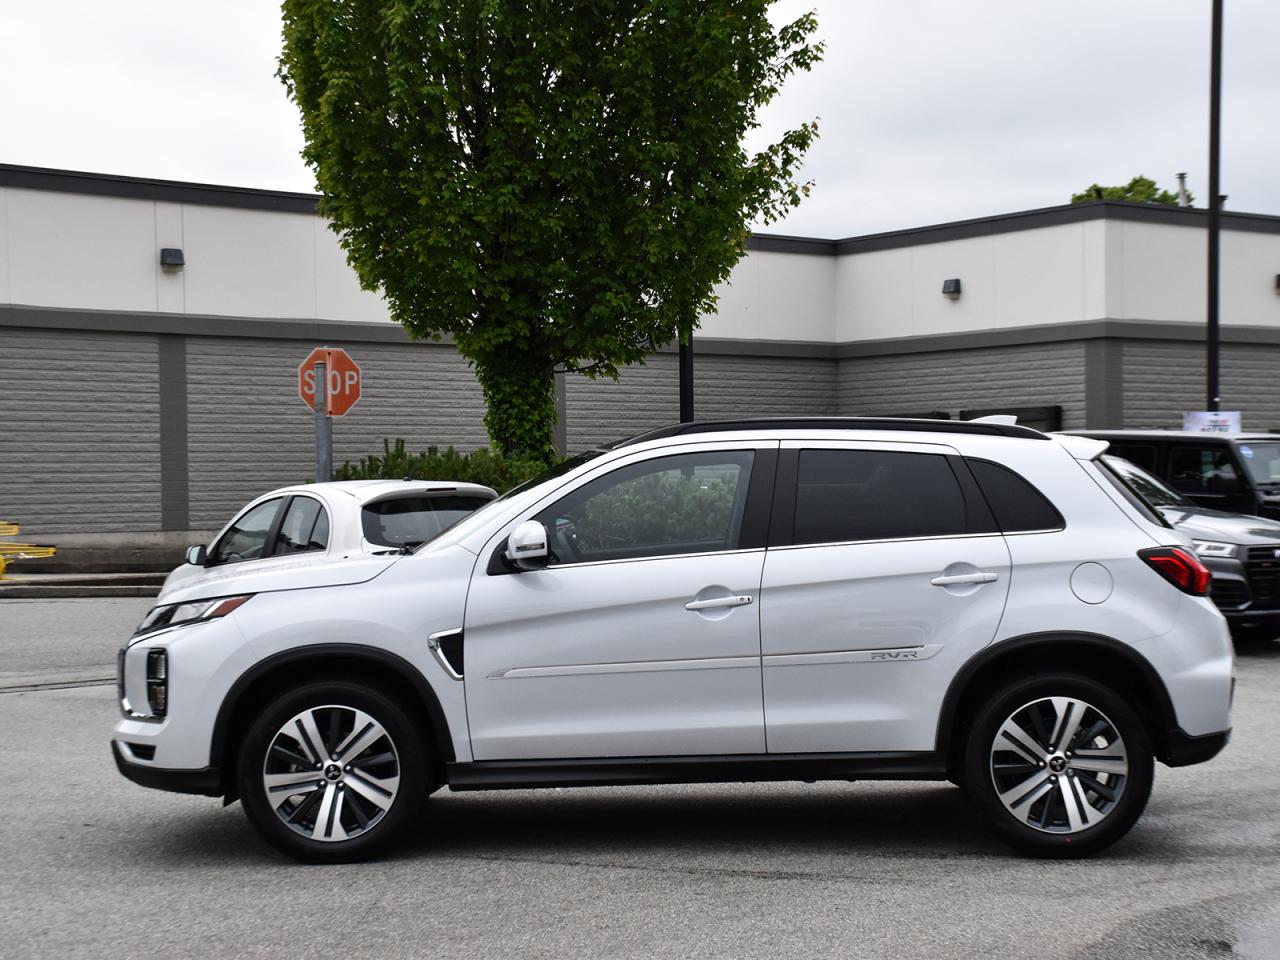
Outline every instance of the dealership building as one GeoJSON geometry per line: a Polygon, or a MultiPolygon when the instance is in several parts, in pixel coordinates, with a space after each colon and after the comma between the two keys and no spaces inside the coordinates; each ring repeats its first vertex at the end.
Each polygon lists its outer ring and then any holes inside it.
{"type": "MultiPolygon", "coordinates": [[[[380,295],[362,290],[311,195],[0,165],[0,519],[15,519],[30,534],[153,534],[217,529],[243,502],[270,488],[307,479],[313,472],[312,414],[298,395],[298,364],[317,346],[343,347],[363,369],[362,399],[333,427],[336,462],[380,451],[383,438],[403,438],[409,448],[485,445],[482,396],[471,369],[449,343],[413,342],[389,317],[380,295]]],[[[1202,210],[1097,201],[839,240],[756,235],[694,338],[697,417],[1019,413],[1023,421],[1042,427],[1176,427],[1203,403],[1206,217],[1202,210]]],[[[1231,212],[1222,216],[1222,407],[1241,412],[1246,430],[1280,429],[1280,218],[1231,212]]],[[[677,357],[673,347],[626,371],[619,382],[561,378],[559,445],[569,452],[679,419],[677,357]]]]}

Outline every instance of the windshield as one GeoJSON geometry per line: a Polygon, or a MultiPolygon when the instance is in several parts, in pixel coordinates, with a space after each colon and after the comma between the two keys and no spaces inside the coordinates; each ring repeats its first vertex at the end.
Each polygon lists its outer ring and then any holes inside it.
{"type": "Polygon", "coordinates": [[[1242,459],[1255,484],[1260,485],[1271,485],[1280,484],[1280,441],[1242,441],[1237,444],[1242,459]]]}
{"type": "Polygon", "coordinates": [[[1129,461],[1115,456],[1105,455],[1103,459],[1126,483],[1150,505],[1157,508],[1186,506],[1190,503],[1179,493],[1175,491],[1153,476],[1129,461]]]}

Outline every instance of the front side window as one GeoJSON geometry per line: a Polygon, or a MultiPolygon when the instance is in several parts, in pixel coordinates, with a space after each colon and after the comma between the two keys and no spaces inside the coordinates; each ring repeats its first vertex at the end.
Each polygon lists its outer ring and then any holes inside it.
{"type": "Polygon", "coordinates": [[[1240,480],[1233,463],[1229,448],[1225,445],[1210,445],[1200,446],[1180,444],[1171,448],[1169,472],[1172,485],[1182,492],[1194,494],[1222,494],[1238,492],[1240,488],[1240,480]]]}
{"type": "Polygon", "coordinates": [[[290,502],[277,535],[273,555],[281,555],[314,551],[322,551],[327,548],[329,525],[327,513],[319,501],[307,496],[295,496],[290,502]]]}
{"type": "Polygon", "coordinates": [[[389,547],[415,547],[432,539],[464,517],[490,502],[490,498],[458,495],[430,496],[419,495],[377,501],[366,505],[362,511],[362,528],[365,539],[371,543],[389,547]]]}
{"type": "Polygon", "coordinates": [[[804,450],[799,454],[793,543],[802,544],[960,535],[966,532],[966,505],[962,489],[948,461],[943,455],[862,450],[804,450]]]}
{"type": "Polygon", "coordinates": [[[582,486],[535,517],[548,529],[553,563],[566,564],[708,552],[737,549],[754,454],[748,451],[682,454],[649,460],[623,467],[582,486]]]}
{"type": "Polygon", "coordinates": [[[267,538],[282,500],[276,498],[256,505],[241,515],[216,543],[209,555],[208,564],[212,565],[260,558],[265,555],[267,548],[267,538]]]}

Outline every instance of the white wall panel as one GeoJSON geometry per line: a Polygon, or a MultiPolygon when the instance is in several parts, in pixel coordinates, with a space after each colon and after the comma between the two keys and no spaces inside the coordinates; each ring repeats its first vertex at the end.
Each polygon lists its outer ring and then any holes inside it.
{"type": "Polygon", "coordinates": [[[155,219],[153,202],[12,188],[6,190],[7,200],[9,283],[9,302],[33,305],[114,310],[155,311],[158,256],[154,243],[155,219]]]}
{"type": "Polygon", "coordinates": [[[186,310],[191,313],[276,318],[315,318],[316,312],[314,217],[308,215],[234,209],[188,204],[184,208],[186,310]]]}
{"type": "Polygon", "coordinates": [[[313,219],[314,244],[316,267],[316,292],[317,316],[324,320],[385,322],[390,320],[388,306],[380,294],[361,289],[355,272],[347,263],[345,251],[341,248],[337,235],[330,229],[327,221],[317,217],[313,219]]]}

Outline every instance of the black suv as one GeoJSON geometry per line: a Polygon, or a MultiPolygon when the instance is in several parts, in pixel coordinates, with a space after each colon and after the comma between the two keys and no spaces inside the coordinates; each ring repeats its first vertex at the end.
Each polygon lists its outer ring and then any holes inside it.
{"type": "Polygon", "coordinates": [[[1086,430],[1062,431],[1109,441],[1109,453],[1130,461],[1173,487],[1196,504],[1216,510],[1280,519],[1280,434],[1225,433],[1221,434],[1150,430],[1086,430]]]}
{"type": "Polygon", "coordinates": [[[1270,640],[1280,635],[1280,522],[1262,517],[1232,513],[1201,507],[1130,462],[1107,453],[1102,460],[1178,531],[1190,537],[1201,560],[1212,573],[1211,599],[1225,616],[1235,640],[1270,640]]]}

